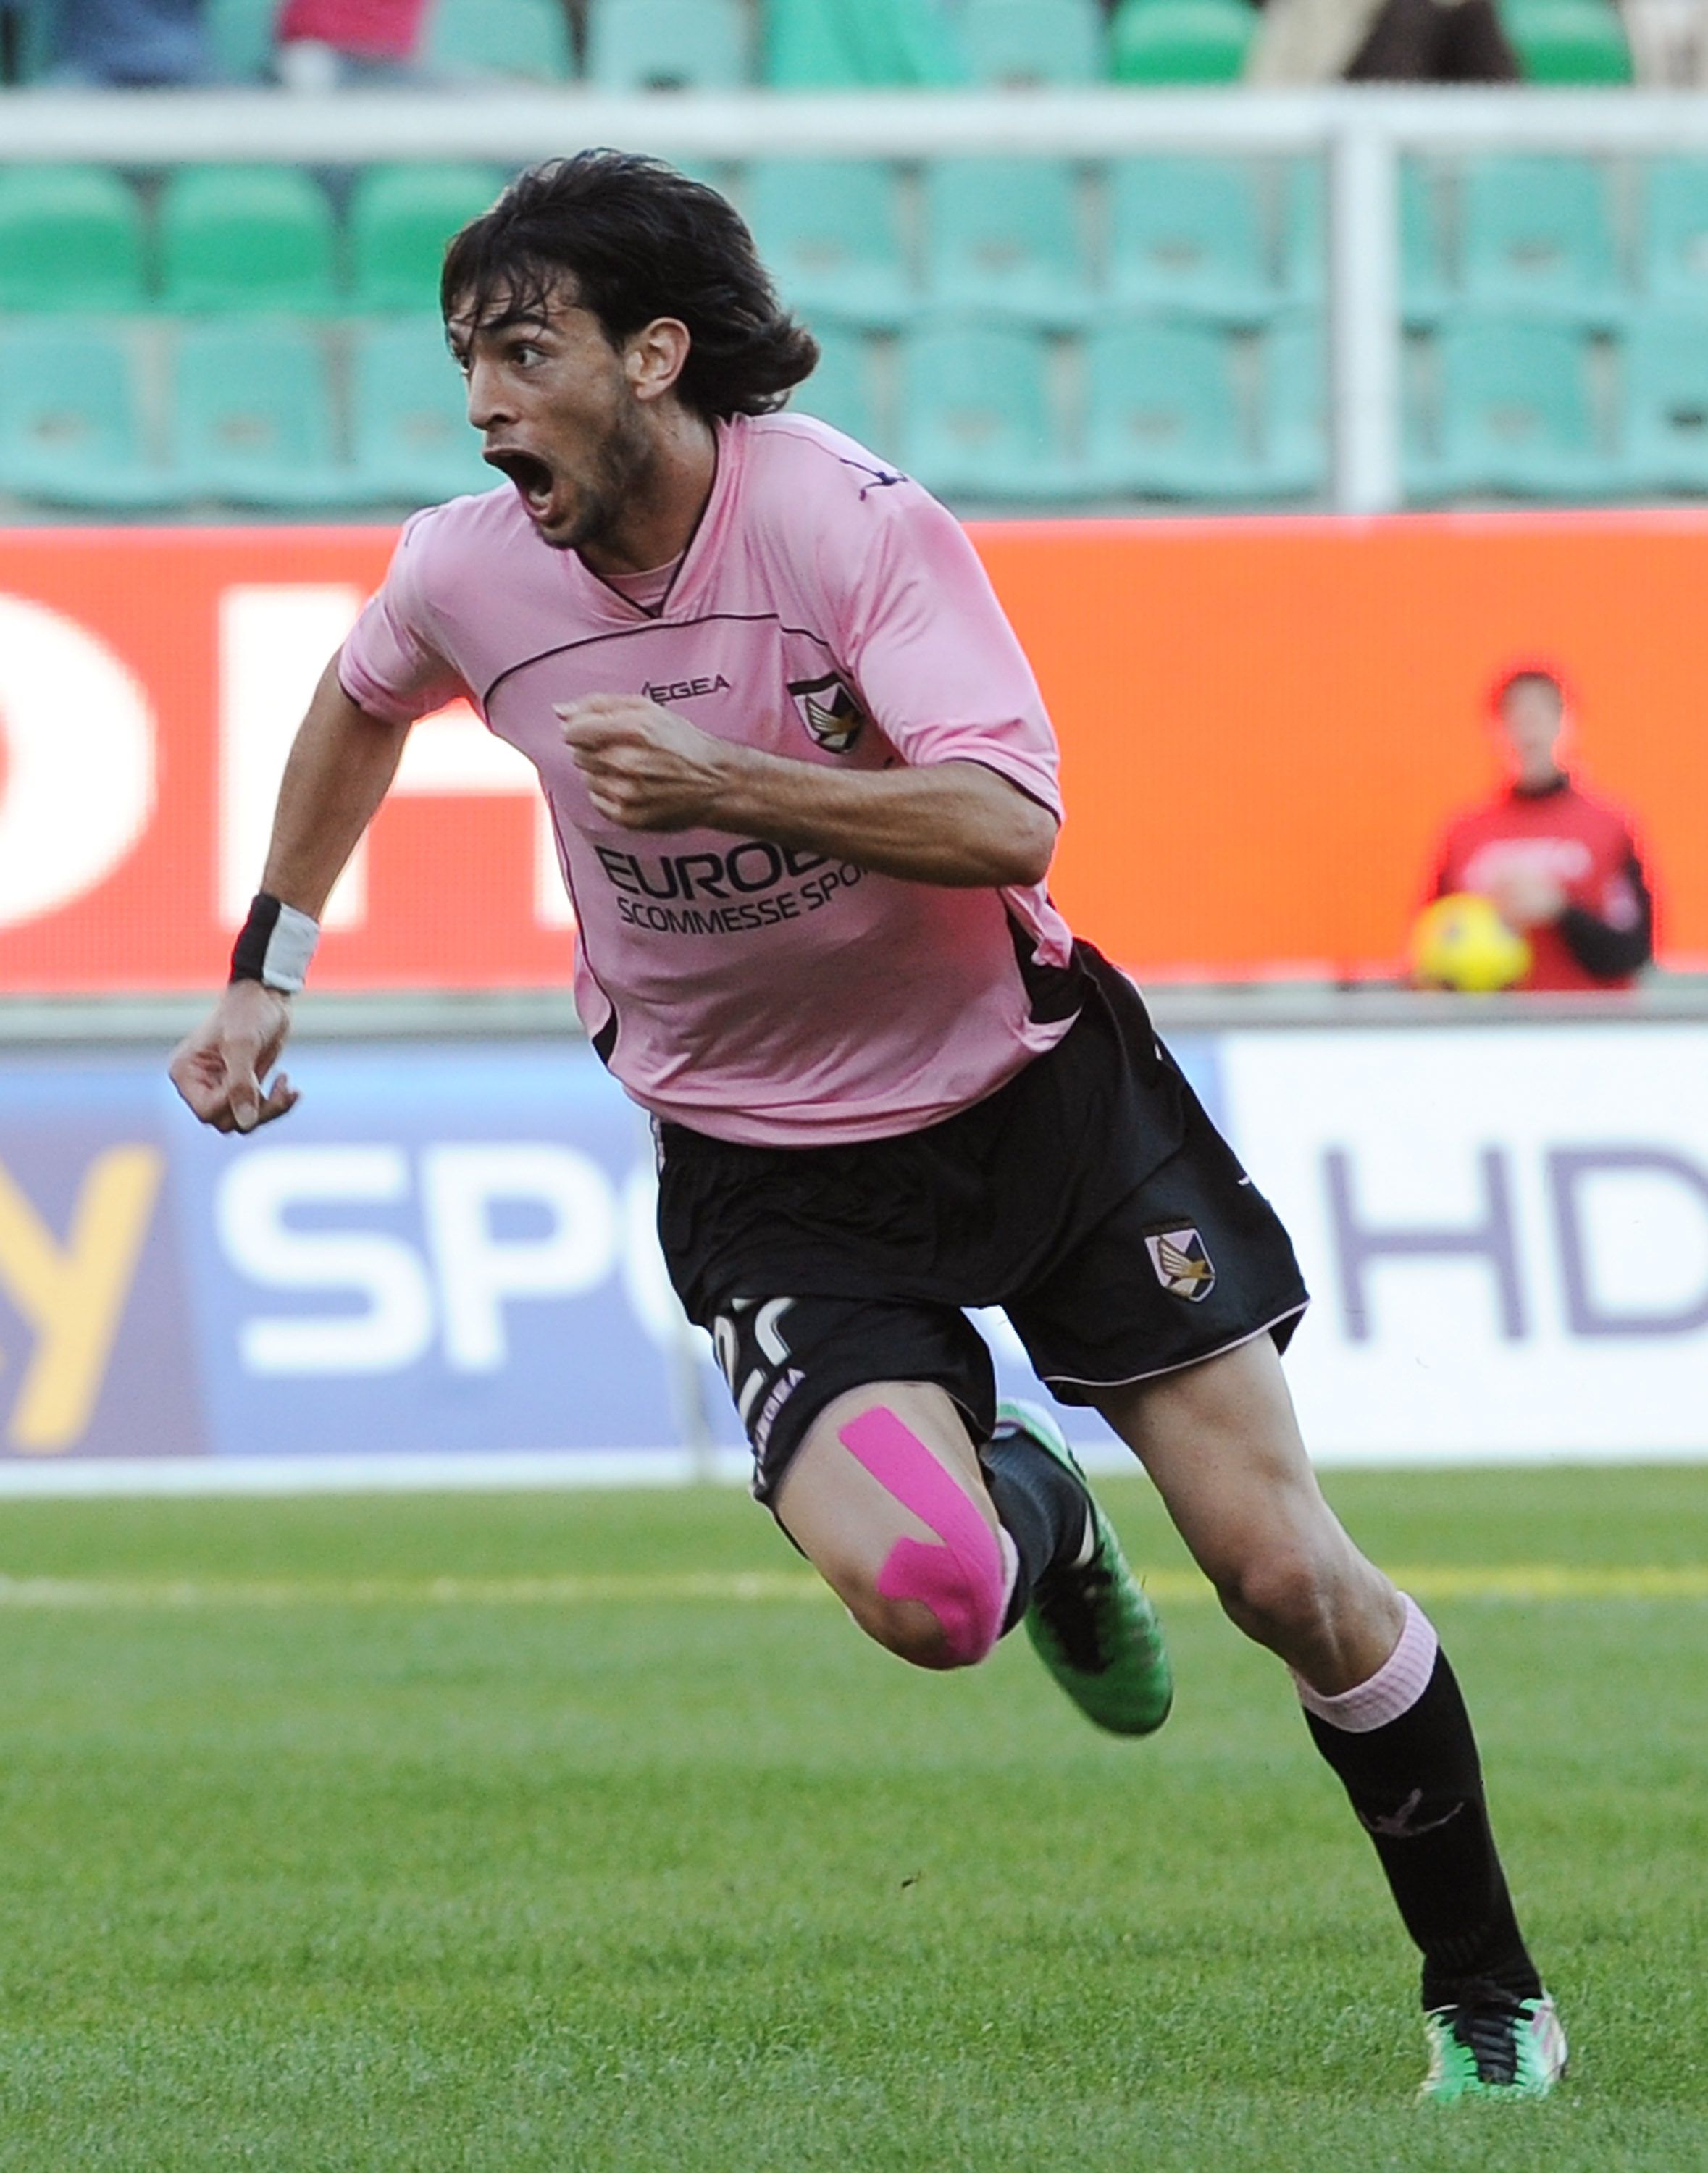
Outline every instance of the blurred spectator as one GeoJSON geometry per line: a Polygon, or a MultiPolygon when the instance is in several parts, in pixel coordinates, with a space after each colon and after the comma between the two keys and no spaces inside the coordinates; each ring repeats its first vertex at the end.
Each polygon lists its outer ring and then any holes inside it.
{"type": "Polygon", "coordinates": [[[1488,897],[1509,925],[1526,935],[1533,952],[1532,969],[1518,986],[1535,990],[1588,989],[1626,987],[1653,954],[1652,906],[1649,888],[1628,822],[1620,812],[1581,792],[1559,762],[1559,751],[1569,723],[1562,682],[1554,671],[1526,665],[1506,673],[1494,689],[1495,715],[1511,772],[1509,784],[1487,804],[1457,817],[1447,828],[1439,852],[1433,895],[1468,892],[1488,897]]]}
{"type": "Polygon", "coordinates": [[[1247,82],[1269,87],[1324,84],[1337,80],[1454,83],[1518,81],[1522,72],[1501,27],[1493,0],[1267,0],[1244,73],[1247,82]]]}
{"type": "Polygon", "coordinates": [[[362,84],[407,83],[420,78],[416,57],[428,0],[285,0],[276,23],[276,74],[285,89],[318,94],[362,84]]]}
{"type": "Polygon", "coordinates": [[[45,80],[54,87],[149,88],[205,85],[215,80],[218,73],[203,20],[202,0],[60,0],[53,20],[51,62],[45,80]]]}

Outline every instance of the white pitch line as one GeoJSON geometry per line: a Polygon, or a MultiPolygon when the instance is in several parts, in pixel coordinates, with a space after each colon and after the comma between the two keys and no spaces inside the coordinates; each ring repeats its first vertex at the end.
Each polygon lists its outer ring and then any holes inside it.
{"type": "MultiPolygon", "coordinates": [[[[546,1577],[329,1579],[67,1579],[0,1575],[0,1610],[104,1610],[294,1609],[345,1606],[564,1606],[696,1603],[751,1604],[827,1601],[834,1597],[816,1577],[807,1572],[696,1572],[546,1577]]],[[[1396,1583],[1423,1599],[1539,1602],[1627,1600],[1699,1600],[1708,1599],[1708,1564],[1624,1567],[1539,1563],[1503,1566],[1414,1566],[1394,1571],[1396,1583]]],[[[1145,1581],[1152,1596],[1169,1605],[1209,1602],[1210,1585],[1192,1572],[1158,1571],[1145,1581]]]]}

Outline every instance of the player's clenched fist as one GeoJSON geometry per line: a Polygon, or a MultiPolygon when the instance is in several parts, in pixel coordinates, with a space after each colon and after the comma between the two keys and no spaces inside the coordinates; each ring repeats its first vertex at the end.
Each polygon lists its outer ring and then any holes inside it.
{"type": "Polygon", "coordinates": [[[726,790],[737,752],[677,714],[649,700],[628,695],[600,694],[556,707],[564,737],[599,814],[628,829],[671,832],[714,824],[720,795],[726,790]]]}
{"type": "Polygon", "coordinates": [[[202,1121],[223,1132],[247,1132],[285,1113],[296,1104],[299,1094],[282,1072],[267,1086],[262,1085],[282,1049],[291,1024],[288,998],[256,980],[243,979],[231,983],[207,1020],[178,1044],[170,1064],[170,1076],[184,1101],[202,1121]]]}

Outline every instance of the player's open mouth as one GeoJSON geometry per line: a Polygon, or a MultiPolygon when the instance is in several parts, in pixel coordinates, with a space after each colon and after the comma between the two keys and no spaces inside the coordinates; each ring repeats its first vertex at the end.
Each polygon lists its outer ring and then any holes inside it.
{"type": "Polygon", "coordinates": [[[500,449],[485,453],[485,460],[505,475],[520,492],[532,518],[542,521],[549,517],[555,487],[555,477],[547,462],[536,456],[519,450],[500,449]]]}

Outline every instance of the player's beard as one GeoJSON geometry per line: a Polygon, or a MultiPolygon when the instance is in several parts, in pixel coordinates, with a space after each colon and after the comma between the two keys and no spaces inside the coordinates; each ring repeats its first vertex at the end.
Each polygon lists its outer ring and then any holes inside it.
{"type": "Polygon", "coordinates": [[[601,441],[590,462],[590,472],[579,481],[577,507],[568,529],[544,538],[554,549],[578,551],[609,543],[637,495],[644,492],[657,457],[640,416],[630,407],[619,408],[609,431],[601,441]]]}

